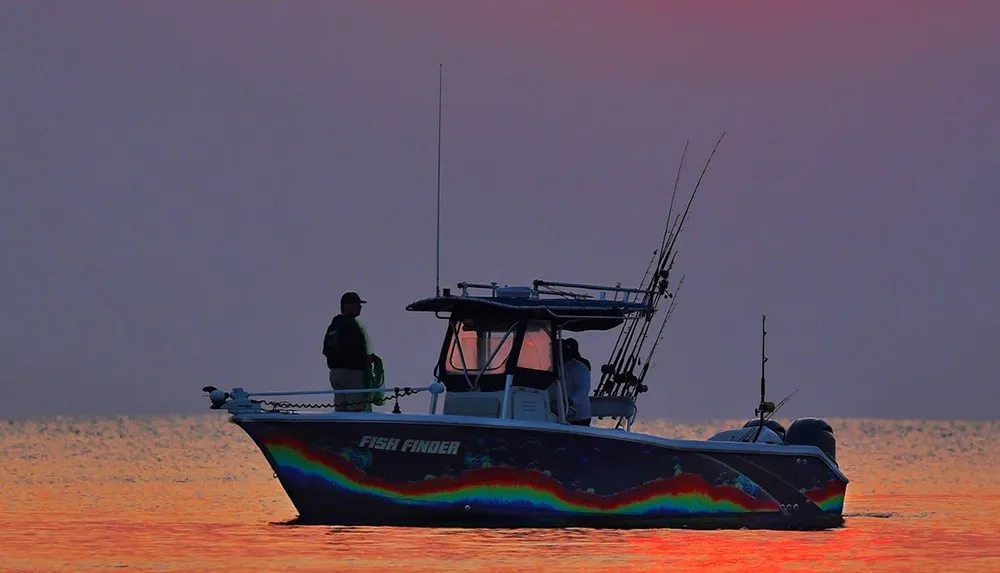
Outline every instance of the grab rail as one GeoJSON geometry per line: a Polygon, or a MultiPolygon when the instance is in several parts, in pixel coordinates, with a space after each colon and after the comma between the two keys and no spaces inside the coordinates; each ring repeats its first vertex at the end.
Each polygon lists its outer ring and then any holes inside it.
{"type": "Polygon", "coordinates": [[[261,401],[253,398],[322,395],[373,394],[391,394],[398,400],[393,411],[399,413],[398,402],[399,397],[425,392],[431,392],[430,414],[435,414],[438,396],[446,390],[443,383],[436,381],[427,386],[419,387],[388,387],[364,389],[338,389],[307,391],[288,391],[248,392],[242,388],[235,388],[228,392],[216,388],[212,386],[206,386],[202,390],[207,393],[212,403],[211,409],[227,409],[230,413],[245,412],[262,412],[261,401]]]}

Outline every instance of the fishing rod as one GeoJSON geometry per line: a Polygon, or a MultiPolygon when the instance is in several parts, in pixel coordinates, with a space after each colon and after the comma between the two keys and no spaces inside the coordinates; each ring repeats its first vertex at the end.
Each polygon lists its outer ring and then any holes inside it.
{"type": "Polygon", "coordinates": [[[760,423],[754,441],[756,442],[764,426],[766,413],[773,413],[776,408],[774,404],[765,401],[765,365],[768,359],[765,354],[766,334],[766,315],[762,315],[761,332],[761,368],[760,391],[760,402],[758,406],[755,410],[755,415],[759,415],[760,423]]]}
{"type": "MultiPolygon", "coordinates": [[[[645,392],[647,388],[644,383],[644,381],[652,363],[652,358],[657,346],[662,339],[664,330],[666,325],[669,321],[677,305],[677,296],[684,281],[685,276],[682,275],[681,279],[670,297],[671,301],[665,313],[652,346],[649,351],[635,385],[630,388],[625,389],[624,395],[634,400],[640,393],[645,392]]],[[[616,428],[620,428],[625,419],[624,417],[620,417],[616,422],[616,428]]]]}
{"type": "Polygon", "coordinates": [[[619,357],[623,355],[625,350],[629,351],[624,361],[624,369],[619,358],[613,364],[602,367],[602,374],[614,382],[609,392],[606,385],[603,389],[605,393],[615,395],[636,395],[642,387],[634,373],[652,321],[652,316],[655,312],[661,298],[669,293],[669,275],[676,257],[676,243],[711,162],[726,134],[724,131],[713,148],[682,213],[671,226],[673,229],[668,229],[665,249],[661,252],[655,280],[651,281],[644,301],[649,309],[645,321],[640,325],[633,325],[625,344],[619,351],[619,357]],[[631,338],[637,328],[639,332],[638,339],[634,344],[631,338]]]}
{"type": "Polygon", "coordinates": [[[625,344],[618,348],[618,355],[613,363],[604,366],[602,370],[606,378],[603,393],[613,395],[625,395],[630,393],[629,389],[640,388],[638,379],[634,373],[636,366],[641,364],[641,353],[660,300],[666,291],[665,271],[672,266],[673,258],[667,260],[665,251],[661,250],[661,256],[654,275],[643,297],[643,304],[649,309],[642,324],[637,321],[630,325],[625,340],[625,344]]]}
{"type": "Polygon", "coordinates": [[[641,386],[650,367],[653,355],[660,341],[662,341],[664,329],[666,325],[669,321],[677,305],[677,296],[684,281],[685,275],[682,275],[676,288],[670,296],[671,301],[666,311],[662,320],[655,339],[648,353],[643,365],[643,369],[638,378],[638,382],[641,386]]]}
{"type": "MultiPolygon", "coordinates": [[[[652,295],[657,297],[657,301],[665,295],[673,299],[673,294],[669,293],[669,275],[676,260],[677,253],[675,247],[684,223],[687,218],[694,200],[697,195],[704,177],[719,146],[725,136],[725,131],[716,143],[701,173],[682,215],[675,219],[674,227],[669,234],[669,242],[666,247],[667,251],[663,259],[664,263],[669,260],[669,264],[664,268],[660,268],[660,281],[658,290],[652,295]]],[[[645,332],[642,339],[645,340],[645,332]]],[[[648,333],[648,322],[646,328],[648,333]]]]}
{"type": "MultiPolygon", "coordinates": [[[[658,249],[653,251],[652,255],[645,271],[639,285],[638,289],[642,290],[650,271],[653,267],[653,263],[656,261],[659,251],[658,249]]],[[[621,343],[622,339],[626,332],[627,328],[623,328],[618,331],[618,336],[612,350],[612,356],[621,343]]],[[[605,381],[604,372],[604,368],[602,365],[602,377],[595,392],[595,395],[600,395],[602,391],[605,381]]],[[[635,321],[630,321],[629,327],[633,325],[635,321]]],[[[621,286],[619,282],[617,286],[621,286]]],[[[615,295],[617,298],[617,293],[615,295]]]]}
{"type": "Polygon", "coordinates": [[[748,441],[756,442],[762,433],[765,426],[768,421],[773,418],[778,409],[792,397],[799,390],[796,390],[776,405],[772,402],[766,401],[765,396],[766,385],[765,372],[765,366],[768,359],[766,355],[766,315],[762,315],[761,330],[761,369],[760,392],[760,403],[755,409],[754,414],[760,418],[756,428],[751,427],[738,441],[743,441],[749,438],[750,434],[754,434],[753,439],[748,441]]]}
{"type": "MultiPolygon", "coordinates": [[[[625,351],[631,347],[638,321],[630,321],[619,331],[619,335],[612,350],[612,359],[601,367],[602,377],[594,395],[609,394],[613,391],[611,387],[613,383],[615,373],[621,369],[621,364],[626,355],[625,351]]],[[[650,274],[655,262],[657,270],[660,265],[659,260],[662,256],[662,248],[654,251],[640,284],[637,290],[645,290],[647,276],[650,280],[650,285],[655,279],[656,273],[650,274]]],[[[648,296],[644,292],[642,301],[643,305],[649,308],[648,296]]],[[[669,231],[669,212],[668,215],[668,224],[665,231],[669,231]]]]}
{"type": "MultiPolygon", "coordinates": [[[[624,395],[629,393],[629,388],[639,388],[639,382],[634,373],[635,367],[641,363],[641,352],[660,299],[664,293],[663,286],[663,281],[661,277],[659,290],[656,282],[651,281],[649,288],[644,297],[644,304],[652,310],[646,314],[645,319],[641,324],[633,324],[626,339],[626,343],[620,350],[621,358],[613,365],[614,369],[609,373],[614,375],[610,377],[611,387],[605,390],[606,393],[616,395],[624,395]],[[634,337],[638,332],[638,338],[634,337]]],[[[656,276],[663,276],[662,262],[658,267],[656,276]]]]}
{"type": "Polygon", "coordinates": [[[676,297],[683,282],[683,277],[673,292],[665,291],[660,292],[660,296],[666,296],[671,301],[663,317],[655,339],[646,356],[645,360],[642,359],[642,349],[648,336],[649,328],[652,324],[651,320],[644,324],[640,335],[641,339],[634,351],[634,355],[630,359],[626,372],[619,379],[620,387],[617,388],[617,394],[625,397],[634,398],[648,389],[644,384],[645,377],[649,370],[655,350],[662,339],[664,329],[676,307],[677,301],[676,297]],[[642,369],[637,377],[634,373],[634,368],[641,365],[642,369]]]}
{"type": "MultiPolygon", "coordinates": [[[[608,386],[614,373],[620,369],[625,349],[629,348],[636,325],[636,321],[630,321],[628,325],[619,331],[619,335],[611,353],[613,360],[602,366],[602,377],[595,394],[608,393],[612,391],[608,386]],[[626,342],[621,345],[623,336],[626,342]]],[[[689,144],[689,139],[685,144],[673,186],[664,229],[664,235],[659,248],[653,251],[653,255],[644,273],[638,288],[643,291],[650,270],[654,267],[652,263],[656,262],[656,269],[660,267],[662,258],[668,239],[669,234],[672,227],[671,222],[680,177],[689,144]]],[[[648,296],[644,294],[643,303],[649,305],[648,296]]],[[[653,273],[651,281],[655,279],[657,273],[653,273]]]]}
{"type": "MultiPolygon", "coordinates": [[[[622,361],[626,355],[625,351],[630,348],[637,325],[635,321],[631,321],[622,328],[611,353],[611,359],[601,367],[602,376],[594,395],[615,393],[619,385],[616,381],[615,373],[621,370],[622,361]]],[[[664,229],[664,235],[659,248],[653,251],[653,255],[638,288],[643,291],[647,278],[655,260],[657,271],[661,268],[664,254],[672,227],[671,220],[673,216],[674,206],[681,173],[690,141],[688,139],[685,144],[675,178],[664,229]]],[[[647,321],[651,320],[651,316],[655,311],[655,307],[651,304],[648,293],[644,293],[642,303],[653,310],[645,317],[647,321]]],[[[650,288],[655,283],[658,272],[652,275],[650,279],[650,288]]]]}

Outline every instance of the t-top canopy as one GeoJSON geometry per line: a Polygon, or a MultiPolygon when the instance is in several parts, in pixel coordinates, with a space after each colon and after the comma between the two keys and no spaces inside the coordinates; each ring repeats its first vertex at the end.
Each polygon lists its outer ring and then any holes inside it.
{"type": "Polygon", "coordinates": [[[610,330],[621,324],[627,318],[641,315],[648,309],[644,303],[610,300],[551,299],[508,296],[471,296],[464,295],[434,297],[418,300],[408,305],[405,310],[419,312],[449,312],[465,317],[474,317],[478,315],[501,316],[522,320],[541,320],[552,321],[564,330],[576,332],[592,330],[610,330]]]}

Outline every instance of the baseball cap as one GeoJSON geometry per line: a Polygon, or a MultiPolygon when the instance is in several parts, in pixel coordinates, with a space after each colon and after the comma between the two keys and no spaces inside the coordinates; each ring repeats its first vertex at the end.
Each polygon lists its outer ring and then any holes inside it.
{"type": "Polygon", "coordinates": [[[355,292],[351,291],[343,294],[341,298],[341,304],[364,304],[368,302],[361,299],[359,295],[355,292]]]}
{"type": "Polygon", "coordinates": [[[579,353],[579,346],[577,341],[573,338],[567,338],[562,340],[562,345],[563,355],[571,357],[576,357],[579,353]]]}

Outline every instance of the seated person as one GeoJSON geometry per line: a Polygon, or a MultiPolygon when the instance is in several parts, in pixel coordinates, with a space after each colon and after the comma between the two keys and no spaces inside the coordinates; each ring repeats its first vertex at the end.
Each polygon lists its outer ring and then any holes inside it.
{"type": "Polygon", "coordinates": [[[589,362],[580,355],[577,341],[572,338],[562,340],[563,368],[563,379],[570,405],[570,409],[567,413],[567,419],[571,424],[589,426],[591,422],[590,394],[591,388],[591,374],[589,362]]]}

